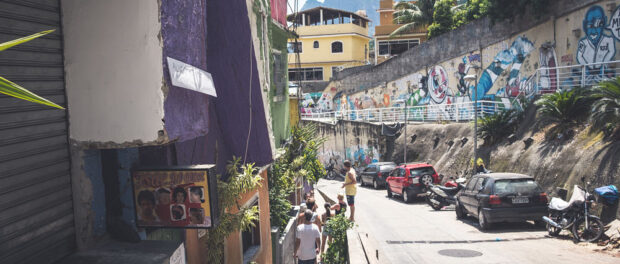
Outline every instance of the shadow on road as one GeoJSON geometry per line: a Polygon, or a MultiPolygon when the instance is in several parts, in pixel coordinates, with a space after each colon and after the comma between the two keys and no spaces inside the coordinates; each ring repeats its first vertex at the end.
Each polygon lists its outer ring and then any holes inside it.
{"type": "Polygon", "coordinates": [[[541,227],[537,226],[532,223],[528,222],[514,222],[516,223],[507,222],[493,223],[489,230],[480,230],[478,222],[474,217],[468,217],[459,221],[469,225],[478,228],[479,232],[490,233],[495,233],[518,232],[525,232],[538,231],[542,231],[546,230],[545,227],[541,227]]]}

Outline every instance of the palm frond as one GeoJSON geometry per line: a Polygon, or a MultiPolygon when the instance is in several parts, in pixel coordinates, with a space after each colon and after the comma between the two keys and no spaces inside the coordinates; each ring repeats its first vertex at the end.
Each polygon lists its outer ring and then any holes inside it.
{"type": "Polygon", "coordinates": [[[24,100],[53,107],[61,109],[65,109],[63,107],[52,102],[44,98],[33,93],[17,84],[10,81],[0,76],[0,93],[1,93],[18,98],[24,100]]]}
{"type": "Polygon", "coordinates": [[[55,31],[56,30],[49,30],[40,32],[24,37],[3,43],[0,43],[0,51],[2,51],[17,45],[27,42],[55,31]]]}

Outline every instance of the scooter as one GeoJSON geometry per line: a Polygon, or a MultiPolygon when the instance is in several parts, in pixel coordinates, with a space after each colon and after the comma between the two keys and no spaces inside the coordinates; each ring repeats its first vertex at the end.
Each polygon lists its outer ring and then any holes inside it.
{"type": "Polygon", "coordinates": [[[592,242],[598,240],[602,235],[604,231],[604,227],[602,221],[597,217],[588,213],[590,208],[595,199],[587,190],[587,184],[584,178],[581,179],[585,184],[585,188],[575,184],[571,198],[568,202],[556,197],[552,198],[548,206],[549,212],[549,216],[542,216],[543,220],[547,223],[547,228],[549,235],[556,236],[564,229],[572,229],[573,237],[576,241],[585,242],[592,242]]]}
{"type": "MultiPolygon", "coordinates": [[[[459,178],[454,181],[450,184],[456,184],[456,187],[447,187],[439,185],[435,185],[431,186],[427,192],[426,199],[427,203],[435,210],[439,210],[445,206],[452,205],[456,204],[456,200],[455,195],[461,190],[465,188],[464,182],[467,180],[464,178],[459,178]]],[[[449,181],[446,185],[448,185],[449,181]]]]}

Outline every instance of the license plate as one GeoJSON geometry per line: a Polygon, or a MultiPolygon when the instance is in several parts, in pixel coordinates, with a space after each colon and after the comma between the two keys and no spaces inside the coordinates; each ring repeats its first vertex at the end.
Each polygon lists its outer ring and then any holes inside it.
{"type": "Polygon", "coordinates": [[[514,197],[516,198],[512,198],[512,203],[514,204],[518,204],[529,203],[529,198],[527,197],[514,197]]]}

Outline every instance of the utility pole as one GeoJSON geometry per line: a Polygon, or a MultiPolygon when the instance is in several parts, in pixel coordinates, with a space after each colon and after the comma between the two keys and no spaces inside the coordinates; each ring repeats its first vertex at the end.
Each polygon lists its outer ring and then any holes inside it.
{"type": "MultiPolygon", "coordinates": [[[[478,105],[477,88],[477,74],[473,74],[471,75],[467,75],[463,78],[469,82],[473,80],[475,84],[474,87],[474,136],[473,134],[474,141],[474,146],[473,153],[474,151],[473,168],[473,173],[472,175],[476,173],[476,163],[478,158],[477,151],[477,132],[478,126],[477,122],[478,118],[477,103],[478,105]]],[[[479,67],[472,67],[477,71],[479,67]]]]}

